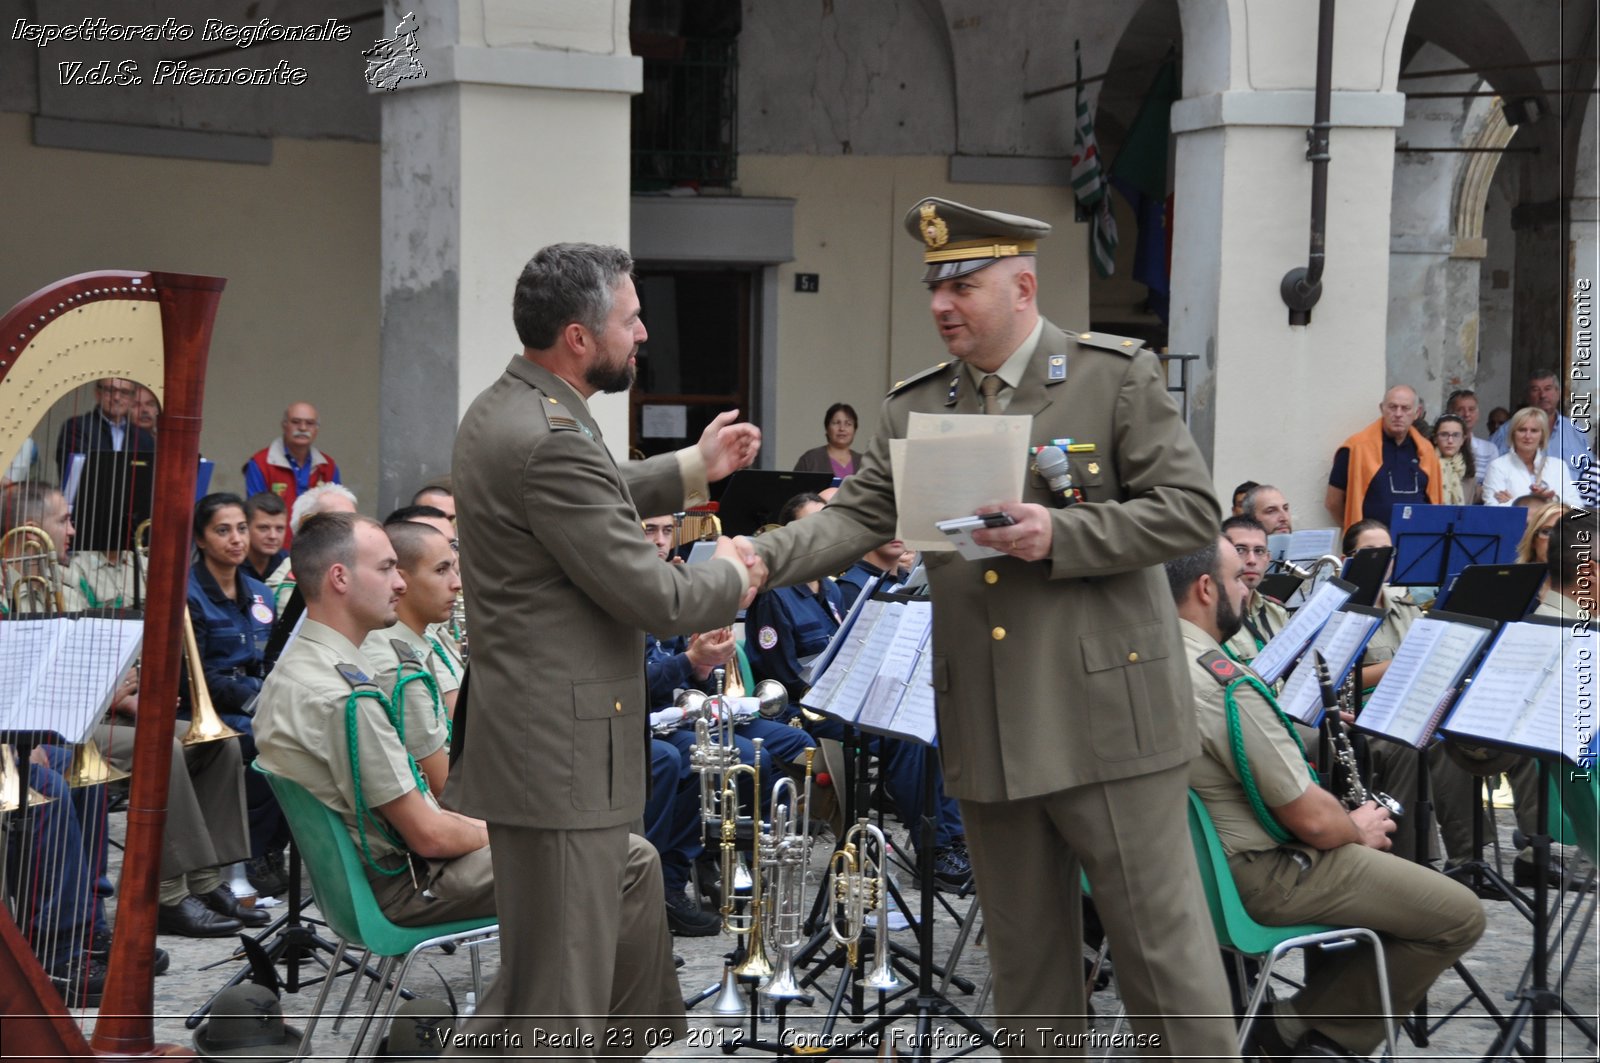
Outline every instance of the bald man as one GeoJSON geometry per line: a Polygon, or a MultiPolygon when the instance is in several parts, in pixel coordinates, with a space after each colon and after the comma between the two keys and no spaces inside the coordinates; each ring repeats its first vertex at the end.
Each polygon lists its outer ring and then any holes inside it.
{"type": "Polygon", "coordinates": [[[1389,525],[1395,505],[1441,503],[1440,465],[1437,453],[1429,440],[1414,427],[1420,408],[1416,392],[1410,386],[1398,385],[1387,390],[1379,406],[1380,418],[1345,440],[1335,454],[1325,496],[1325,508],[1342,529],[1367,518],[1389,525]]]}
{"type": "MultiPolygon", "coordinates": [[[[300,401],[291,404],[283,413],[281,437],[253,455],[243,468],[247,496],[269,491],[281,497],[287,507],[292,507],[296,498],[314,486],[342,482],[337,462],[314,446],[320,427],[319,413],[309,402],[300,401]]],[[[285,538],[282,548],[289,549],[292,541],[292,530],[285,538]]]]}

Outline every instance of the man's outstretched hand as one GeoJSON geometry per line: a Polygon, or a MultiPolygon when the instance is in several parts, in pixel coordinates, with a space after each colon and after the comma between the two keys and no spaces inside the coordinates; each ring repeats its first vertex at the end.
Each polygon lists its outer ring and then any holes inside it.
{"type": "Polygon", "coordinates": [[[727,558],[745,566],[749,571],[749,586],[740,603],[740,608],[748,608],[758,593],[763,589],[768,576],[767,568],[748,538],[742,536],[732,539],[723,536],[718,539],[714,556],[727,558]]]}
{"type": "Polygon", "coordinates": [[[707,425],[697,445],[705,465],[708,482],[716,482],[751,464],[758,455],[761,443],[761,430],[750,422],[734,423],[739,414],[739,410],[730,410],[720,414],[707,425]]]}

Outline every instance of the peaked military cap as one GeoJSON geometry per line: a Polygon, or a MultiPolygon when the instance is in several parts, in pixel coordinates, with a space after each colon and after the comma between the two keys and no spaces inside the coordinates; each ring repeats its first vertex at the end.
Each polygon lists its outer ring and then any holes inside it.
{"type": "Polygon", "coordinates": [[[1051,232],[1049,223],[1001,212],[981,210],[937,197],[926,197],[911,209],[904,218],[907,231],[924,244],[924,258],[928,267],[923,276],[924,283],[932,284],[977,271],[1003,258],[1036,254],[1037,241],[1051,232]]]}

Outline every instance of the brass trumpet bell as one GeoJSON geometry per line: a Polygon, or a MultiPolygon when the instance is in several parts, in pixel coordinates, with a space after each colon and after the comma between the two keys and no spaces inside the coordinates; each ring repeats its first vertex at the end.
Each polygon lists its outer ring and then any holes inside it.
{"type": "Polygon", "coordinates": [[[130,773],[114,766],[106,758],[92,738],[73,747],[73,757],[65,779],[70,787],[77,788],[101,785],[129,778],[130,773]]]}
{"type": "Polygon", "coordinates": [[[191,719],[189,727],[180,742],[185,747],[202,743],[240,737],[240,733],[222,720],[215,708],[204,679],[203,665],[189,612],[186,607],[184,614],[184,648],[188,671],[188,678],[191,701],[191,719]]]}

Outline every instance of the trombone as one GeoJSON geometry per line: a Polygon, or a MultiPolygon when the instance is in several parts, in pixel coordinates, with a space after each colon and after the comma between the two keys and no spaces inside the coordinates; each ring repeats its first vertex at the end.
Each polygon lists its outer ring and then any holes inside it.
{"type": "Polygon", "coordinates": [[[189,611],[186,606],[183,621],[184,651],[187,665],[191,708],[190,727],[180,741],[186,747],[206,742],[240,737],[240,733],[222,720],[215,708],[204,679],[203,664],[189,611]]]}
{"type": "Polygon", "coordinates": [[[14,565],[19,574],[6,585],[6,606],[12,616],[34,613],[67,612],[67,605],[56,545],[51,536],[38,526],[23,524],[0,536],[0,565],[14,565]]]}

